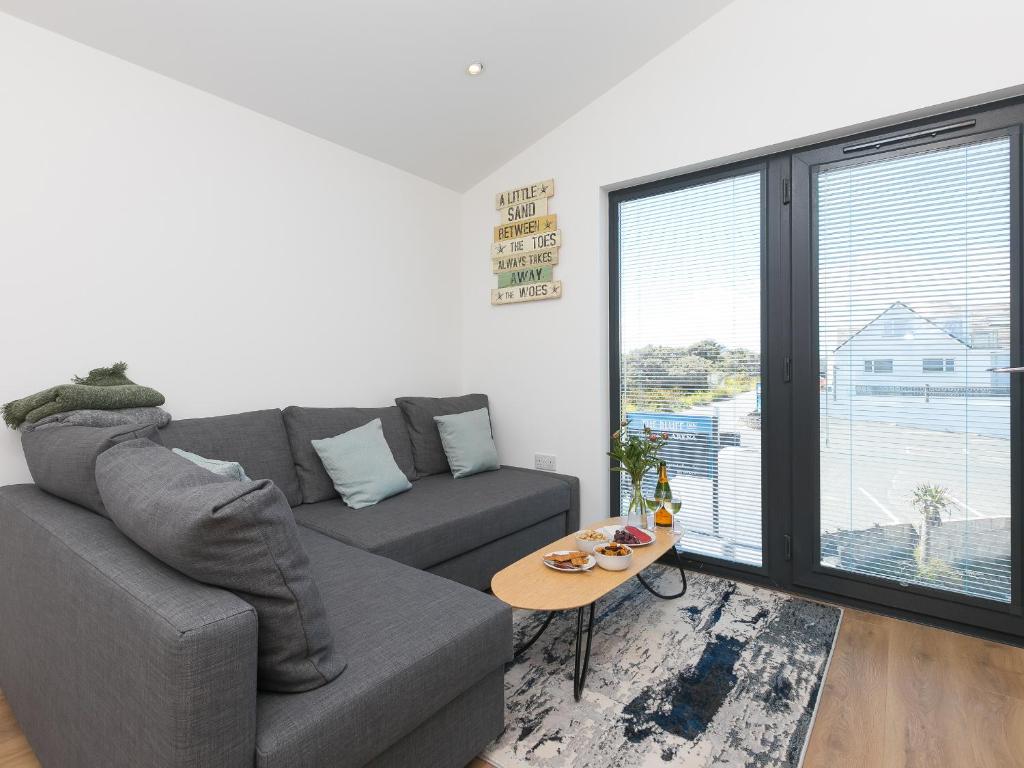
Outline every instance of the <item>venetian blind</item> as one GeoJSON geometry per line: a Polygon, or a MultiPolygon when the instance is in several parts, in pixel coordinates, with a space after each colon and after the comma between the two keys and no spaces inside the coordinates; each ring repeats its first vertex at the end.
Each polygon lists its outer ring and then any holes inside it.
{"type": "MultiPolygon", "coordinates": [[[[751,173],[619,203],[620,307],[619,347],[621,410],[634,432],[646,425],[671,437],[663,452],[674,497],[682,502],[683,550],[760,566],[762,555],[760,392],[761,356],[761,173],[751,173]]],[[[628,505],[629,483],[622,483],[623,511],[628,505]]],[[[644,488],[651,495],[656,478],[651,473],[644,488]]]]}
{"type": "Polygon", "coordinates": [[[817,205],[815,211],[819,293],[821,560],[825,565],[870,576],[1006,602],[1010,599],[1010,387],[1008,376],[987,370],[1010,362],[1010,145],[1007,137],[867,162],[843,164],[816,174],[817,205]]]}

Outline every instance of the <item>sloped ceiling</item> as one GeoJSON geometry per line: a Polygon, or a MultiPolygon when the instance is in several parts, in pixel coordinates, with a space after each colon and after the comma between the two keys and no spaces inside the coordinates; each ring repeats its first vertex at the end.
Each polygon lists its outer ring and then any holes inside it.
{"type": "Polygon", "coordinates": [[[0,0],[2,11],[236,103],[460,192],[470,187],[728,4],[729,0],[364,0],[301,0],[0,0]],[[485,63],[485,74],[474,78],[465,74],[465,66],[476,59],[485,63]]]}

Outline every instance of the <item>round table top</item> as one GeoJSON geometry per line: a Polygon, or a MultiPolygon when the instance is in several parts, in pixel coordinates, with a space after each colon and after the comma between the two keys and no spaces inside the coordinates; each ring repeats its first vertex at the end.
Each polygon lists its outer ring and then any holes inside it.
{"type": "MultiPolygon", "coordinates": [[[[561,572],[545,566],[542,561],[542,554],[555,550],[577,550],[574,532],[533,552],[498,572],[492,579],[491,588],[494,595],[514,608],[542,611],[566,610],[589,605],[646,568],[674,546],[679,537],[666,528],[659,528],[654,532],[655,541],[646,547],[633,547],[633,557],[629,567],[622,571],[608,571],[596,566],[587,572],[561,572]]],[[[590,528],[622,524],[621,517],[613,517],[593,524],[590,528]]]]}

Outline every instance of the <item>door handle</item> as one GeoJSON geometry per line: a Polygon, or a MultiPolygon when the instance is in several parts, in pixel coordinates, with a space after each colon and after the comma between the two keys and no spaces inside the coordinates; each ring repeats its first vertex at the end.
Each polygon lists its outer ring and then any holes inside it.
{"type": "Polygon", "coordinates": [[[987,372],[1004,373],[1024,373],[1024,366],[1019,366],[1017,367],[998,367],[986,369],[987,372]]]}

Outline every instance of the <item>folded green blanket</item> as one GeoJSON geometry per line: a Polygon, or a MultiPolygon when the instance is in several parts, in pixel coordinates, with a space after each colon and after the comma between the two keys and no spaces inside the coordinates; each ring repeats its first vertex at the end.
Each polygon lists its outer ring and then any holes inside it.
{"type": "Polygon", "coordinates": [[[108,368],[101,367],[90,370],[86,377],[72,376],[72,382],[76,384],[100,386],[130,385],[135,383],[126,376],[127,365],[124,361],[115,363],[108,368]]]}
{"type": "Polygon", "coordinates": [[[110,368],[93,369],[87,377],[75,377],[72,384],[59,385],[27,397],[3,405],[3,420],[12,428],[17,428],[24,422],[33,423],[48,416],[69,411],[84,409],[111,410],[128,408],[161,406],[165,401],[165,396],[153,389],[133,383],[125,376],[126,364],[118,363],[110,368]]]}

